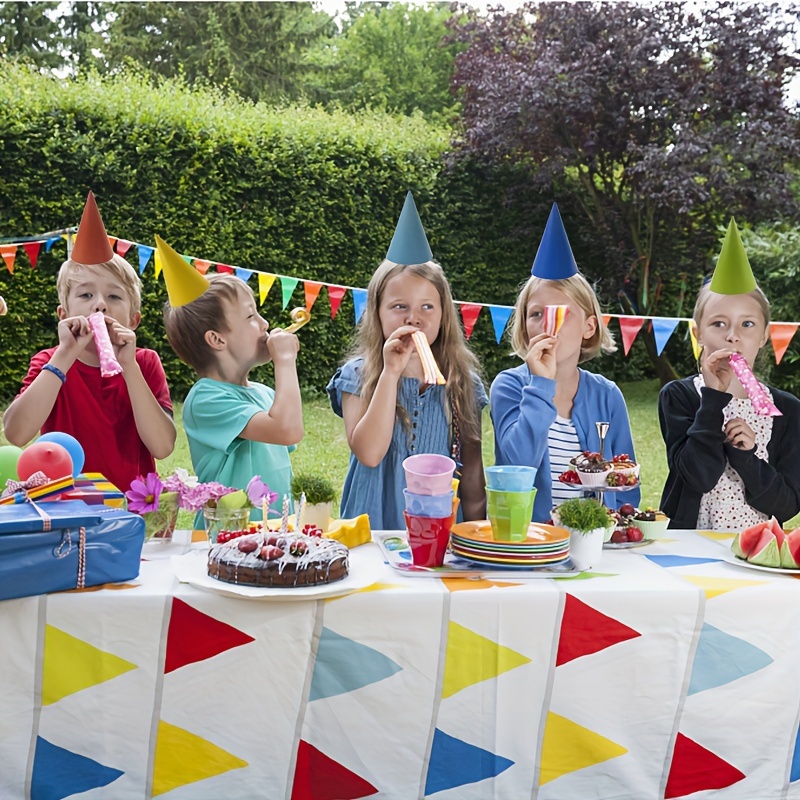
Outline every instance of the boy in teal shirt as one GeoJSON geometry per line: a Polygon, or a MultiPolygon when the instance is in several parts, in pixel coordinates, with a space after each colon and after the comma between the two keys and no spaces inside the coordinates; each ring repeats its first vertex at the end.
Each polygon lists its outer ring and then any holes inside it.
{"type": "Polygon", "coordinates": [[[252,292],[245,282],[231,274],[216,275],[209,279],[199,273],[160,238],[156,238],[169,298],[164,314],[167,339],[177,355],[197,372],[199,379],[187,395],[183,411],[183,419],[195,471],[200,482],[214,481],[243,490],[256,474],[277,494],[274,510],[280,511],[284,494],[291,498],[291,466],[289,448],[299,442],[303,434],[302,404],[295,362],[299,345],[296,335],[279,330],[269,333],[269,325],[258,312],[252,292]],[[249,371],[273,360],[276,389],[249,380],[249,371]]]}

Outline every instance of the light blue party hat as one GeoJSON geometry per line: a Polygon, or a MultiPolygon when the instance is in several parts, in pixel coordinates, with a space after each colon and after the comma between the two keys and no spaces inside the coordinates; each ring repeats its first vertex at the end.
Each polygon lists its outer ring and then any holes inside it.
{"type": "Polygon", "coordinates": [[[548,280],[560,280],[569,278],[578,273],[577,265],[569,243],[557,205],[554,202],[531,270],[531,275],[548,280]]]}
{"type": "Polygon", "coordinates": [[[386,255],[386,259],[398,264],[420,264],[432,260],[432,253],[411,193],[409,190],[392,239],[386,255]]]}

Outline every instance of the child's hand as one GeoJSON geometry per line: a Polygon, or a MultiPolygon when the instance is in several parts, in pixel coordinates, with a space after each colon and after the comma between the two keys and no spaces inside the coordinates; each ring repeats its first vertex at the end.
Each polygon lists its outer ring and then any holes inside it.
{"type": "Polygon", "coordinates": [[[57,327],[59,342],[59,349],[67,356],[74,360],[86,347],[93,337],[87,318],[83,316],[75,316],[60,320],[57,327]]]}
{"type": "Polygon", "coordinates": [[[289,333],[281,329],[274,329],[269,335],[267,339],[267,348],[273,362],[291,362],[296,360],[297,355],[299,348],[299,339],[295,334],[289,333]]]}
{"type": "Polygon", "coordinates": [[[525,360],[531,373],[540,377],[555,379],[557,366],[557,352],[559,339],[544,332],[535,336],[530,340],[525,360]]]}
{"type": "Polygon", "coordinates": [[[115,356],[124,370],[135,363],[136,347],[136,335],[134,331],[126,327],[111,317],[106,315],[104,318],[109,333],[109,337],[114,349],[115,356]]]}
{"type": "Polygon", "coordinates": [[[729,357],[734,351],[730,349],[721,349],[710,353],[705,358],[702,365],[702,373],[704,378],[704,382],[707,387],[720,391],[727,392],[733,377],[733,372],[730,366],[729,357]]]}
{"type": "Polygon", "coordinates": [[[723,429],[726,435],[726,441],[738,449],[747,450],[752,450],[756,445],[754,432],[742,418],[736,417],[730,419],[725,425],[723,429]]]}
{"type": "Polygon", "coordinates": [[[417,352],[410,336],[418,329],[414,326],[406,325],[398,328],[388,337],[383,346],[384,369],[398,377],[404,372],[412,356],[417,352]]]}

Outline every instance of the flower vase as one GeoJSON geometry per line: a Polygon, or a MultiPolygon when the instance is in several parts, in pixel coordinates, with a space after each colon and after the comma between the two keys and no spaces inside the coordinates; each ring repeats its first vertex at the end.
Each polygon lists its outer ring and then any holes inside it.
{"type": "Polygon", "coordinates": [[[177,492],[162,492],[159,498],[159,506],[156,510],[142,513],[145,524],[145,541],[161,542],[166,543],[171,542],[173,533],[177,522],[179,508],[177,492]]]}
{"type": "MultiPolygon", "coordinates": [[[[324,502],[326,503],[306,504],[304,509],[302,519],[298,521],[300,525],[315,525],[325,533],[330,527],[331,519],[332,502],[324,502]]],[[[297,508],[297,502],[294,507],[297,508]]]]}
{"type": "Polygon", "coordinates": [[[597,565],[602,557],[604,540],[607,530],[606,528],[599,528],[586,532],[573,529],[568,529],[570,533],[570,557],[577,570],[587,570],[597,565]]]}
{"type": "Polygon", "coordinates": [[[216,544],[219,532],[223,530],[234,531],[246,530],[249,526],[250,514],[250,508],[225,509],[217,507],[204,506],[203,513],[209,544],[216,544]]]}

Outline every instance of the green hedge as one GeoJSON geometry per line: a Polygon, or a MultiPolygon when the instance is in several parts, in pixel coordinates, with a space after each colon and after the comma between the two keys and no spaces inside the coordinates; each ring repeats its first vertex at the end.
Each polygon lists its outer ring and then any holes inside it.
{"type": "MultiPolygon", "coordinates": [[[[348,115],[307,108],[277,109],[243,103],[212,91],[197,92],[167,81],[156,87],[135,76],[63,82],[6,63],[0,69],[0,171],[5,177],[0,188],[0,237],[18,237],[78,224],[87,190],[95,191],[109,234],[151,245],[157,232],[180,252],[246,268],[364,288],[388,246],[407,188],[413,191],[434,253],[449,275],[456,299],[512,305],[520,282],[526,278],[551,202],[526,187],[525,175],[511,166],[490,172],[476,164],[447,165],[448,132],[417,119],[376,114],[348,115]]],[[[0,398],[6,401],[16,393],[33,351],[55,344],[55,274],[66,253],[63,242],[41,256],[37,270],[30,270],[21,250],[14,276],[0,270],[0,291],[10,306],[10,315],[0,321],[5,356],[0,363],[0,398]]],[[[304,389],[322,390],[348,348],[353,328],[353,302],[348,292],[336,320],[331,320],[325,290],[315,305],[313,322],[301,333],[300,374],[304,389]]],[[[155,282],[152,261],[144,275],[143,317],[138,343],[160,351],[175,398],[181,400],[195,378],[173,355],[164,337],[161,309],[166,298],[162,282],[155,282]]],[[[489,381],[497,371],[514,364],[506,344],[498,347],[488,311],[483,310],[472,339],[489,381]]],[[[618,355],[602,364],[609,377],[649,375],[646,356],[636,352],[630,361],[618,355]]],[[[276,283],[262,309],[272,323],[286,324],[289,312],[281,310],[281,287],[276,283]]],[[[586,273],[591,274],[591,247],[577,239],[576,254],[586,273]]],[[[288,306],[303,305],[302,281],[288,306]]],[[[268,369],[253,377],[269,380],[268,369]]],[[[127,258],[138,266],[136,249],[127,258]]]]}

